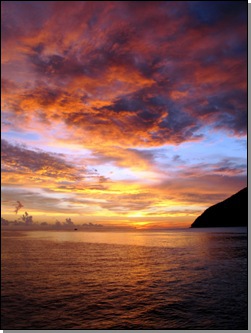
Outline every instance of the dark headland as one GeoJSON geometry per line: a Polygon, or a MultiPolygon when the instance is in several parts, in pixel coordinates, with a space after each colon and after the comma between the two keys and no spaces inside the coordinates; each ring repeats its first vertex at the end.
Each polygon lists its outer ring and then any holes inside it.
{"type": "Polygon", "coordinates": [[[246,187],[230,197],[225,200],[214,205],[205,210],[196,220],[192,223],[191,228],[216,227],[231,227],[248,226],[248,191],[247,187],[246,187]]]}

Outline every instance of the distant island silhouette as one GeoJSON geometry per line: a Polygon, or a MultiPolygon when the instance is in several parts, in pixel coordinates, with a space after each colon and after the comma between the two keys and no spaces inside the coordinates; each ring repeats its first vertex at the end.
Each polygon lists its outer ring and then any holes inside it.
{"type": "Polygon", "coordinates": [[[247,187],[246,187],[230,197],[225,200],[214,205],[205,210],[196,220],[192,223],[191,228],[221,227],[227,227],[248,226],[248,191],[247,187]]]}

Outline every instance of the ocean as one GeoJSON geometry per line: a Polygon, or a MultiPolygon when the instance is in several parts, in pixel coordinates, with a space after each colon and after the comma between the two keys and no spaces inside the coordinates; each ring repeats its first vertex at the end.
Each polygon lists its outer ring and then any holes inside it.
{"type": "Polygon", "coordinates": [[[247,329],[248,324],[247,303],[247,287],[248,282],[247,269],[247,228],[217,228],[215,229],[181,229],[161,231],[105,232],[70,231],[2,231],[1,329],[164,329],[247,329]]]}

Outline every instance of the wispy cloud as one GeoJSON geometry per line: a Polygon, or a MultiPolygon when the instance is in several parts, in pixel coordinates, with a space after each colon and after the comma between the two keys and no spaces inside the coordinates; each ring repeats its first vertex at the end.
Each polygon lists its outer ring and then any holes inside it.
{"type": "Polygon", "coordinates": [[[28,174],[36,176],[47,177],[57,177],[61,179],[76,180],[77,176],[74,167],[64,161],[62,157],[44,152],[40,151],[36,151],[28,149],[19,145],[13,145],[9,143],[5,140],[2,140],[1,144],[2,150],[2,159],[3,171],[10,172],[16,172],[22,174],[28,174]]]}

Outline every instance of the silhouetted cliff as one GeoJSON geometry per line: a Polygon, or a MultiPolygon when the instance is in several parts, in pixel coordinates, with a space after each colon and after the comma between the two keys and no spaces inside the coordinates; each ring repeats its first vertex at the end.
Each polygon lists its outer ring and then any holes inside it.
{"type": "Polygon", "coordinates": [[[191,226],[192,228],[201,227],[223,227],[248,226],[248,191],[247,187],[237,193],[223,201],[212,206],[207,209],[193,222],[191,226]]]}

